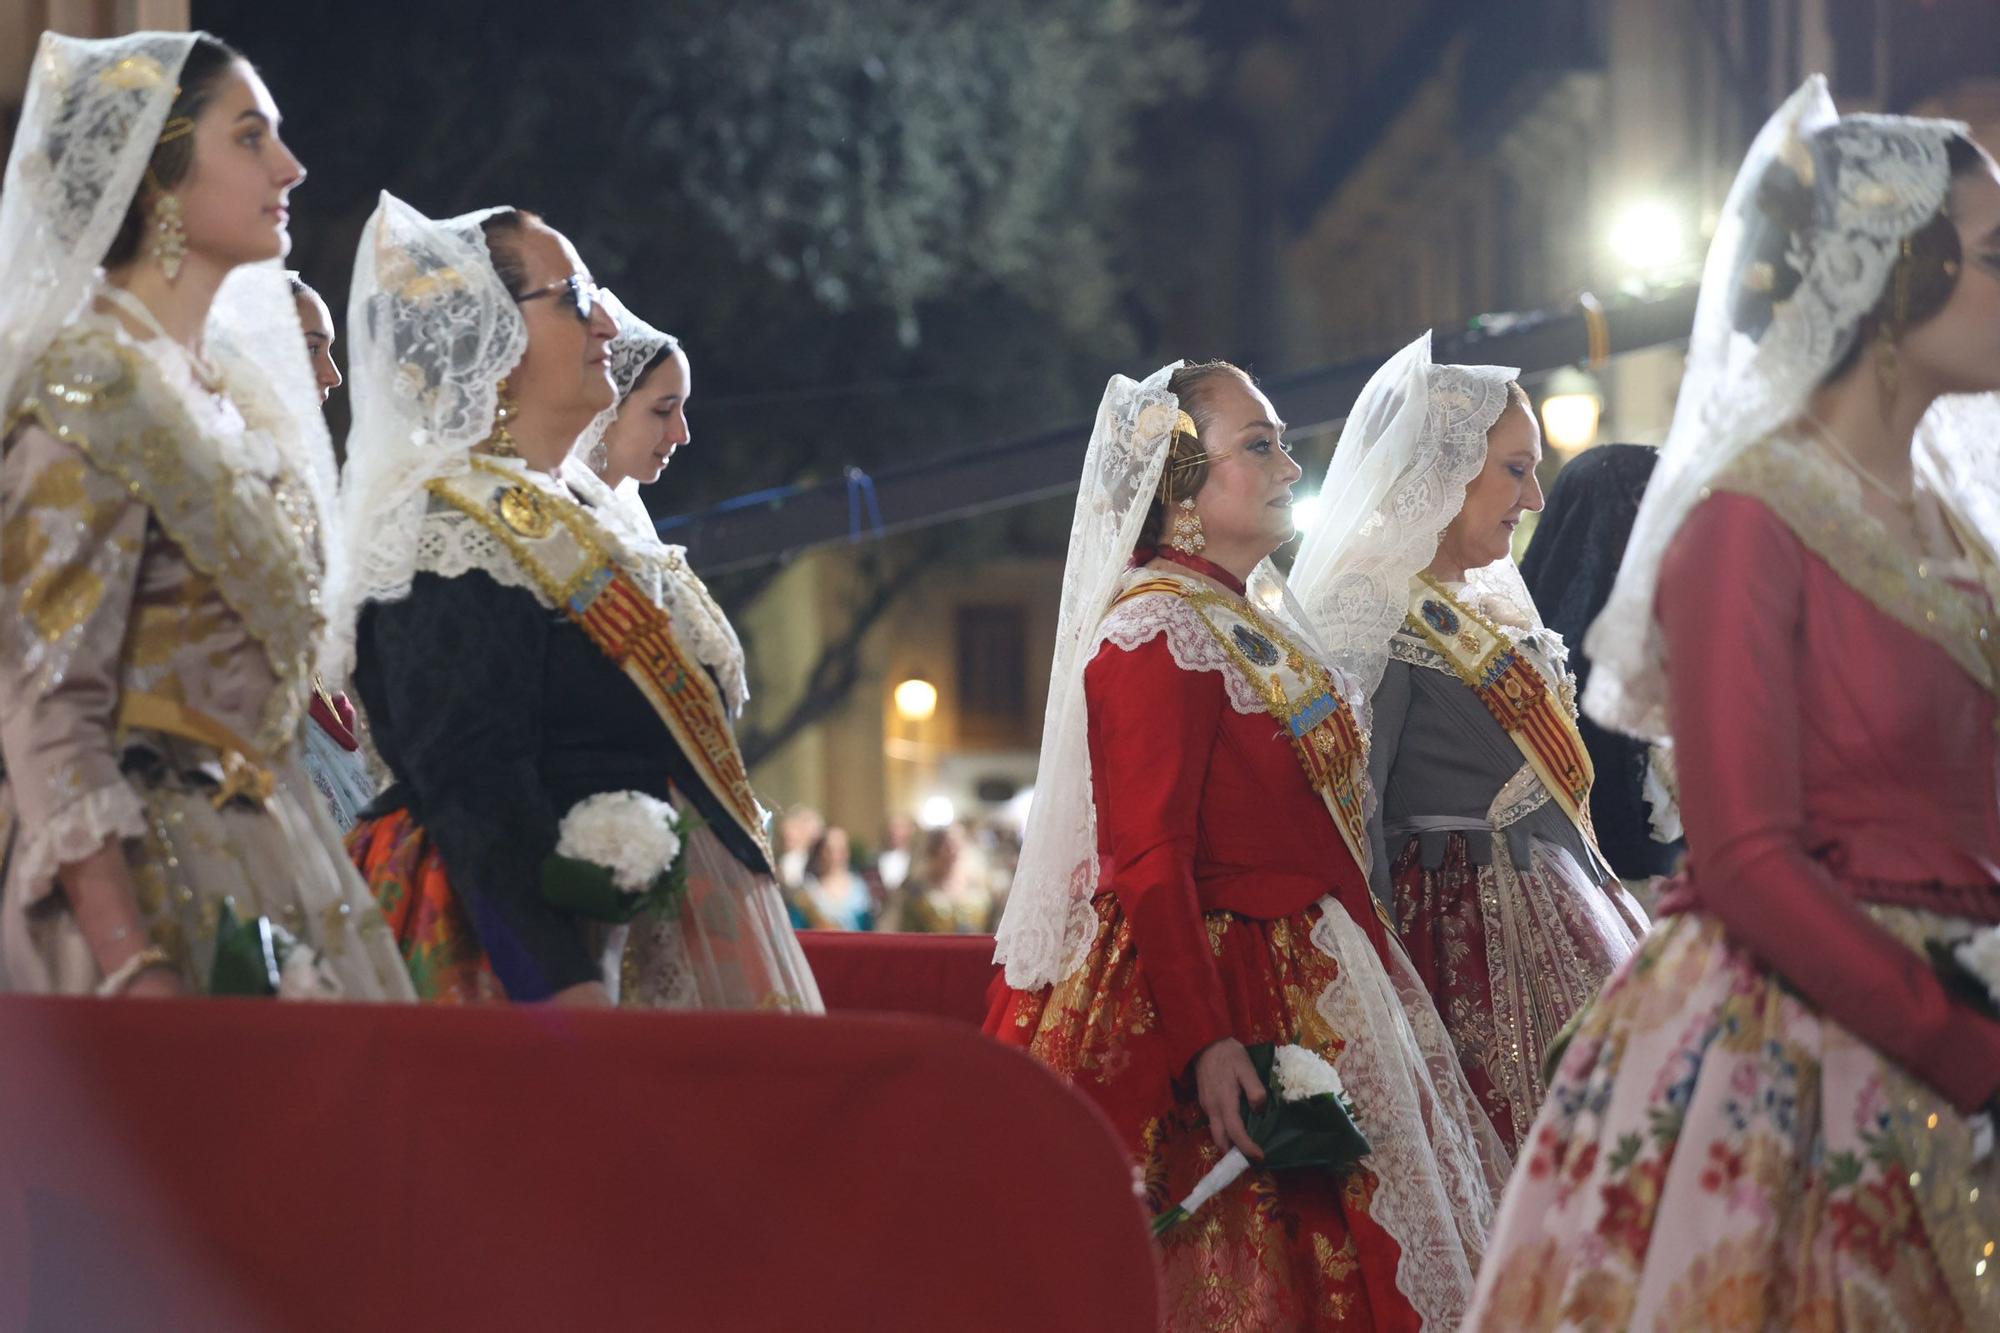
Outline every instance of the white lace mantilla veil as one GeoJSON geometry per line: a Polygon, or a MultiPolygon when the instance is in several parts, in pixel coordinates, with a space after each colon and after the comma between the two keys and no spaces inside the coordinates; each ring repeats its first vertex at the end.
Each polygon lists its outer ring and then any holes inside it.
{"type": "Polygon", "coordinates": [[[664,543],[632,477],[611,488],[599,476],[606,462],[604,436],[649,363],[661,350],[679,346],[678,340],[636,316],[608,291],[603,296],[619,330],[609,346],[609,371],[615,390],[614,404],[599,414],[580,437],[562,468],[562,477],[636,559],[623,562],[640,581],[643,590],[670,613],[679,639],[715,676],[732,716],[740,716],[749,696],[746,665],[740,640],[732,624],[687,562],[684,546],[664,543]]]}
{"type": "MultiPolygon", "coordinates": [[[[1838,116],[1823,76],[1814,75],[1782,105],[1757,135],[1732,186],[1705,264],[1685,373],[1673,421],[1609,601],[1585,640],[1594,665],[1583,704],[1605,726],[1657,741],[1668,734],[1663,645],[1653,613],[1660,566],[1680,526],[1717,477],[1751,446],[1784,428],[1805,410],[1810,395],[1845,354],[1885,288],[1904,241],[1939,212],[1949,192],[1948,142],[1968,129],[1953,121],[1872,115],[1838,116]],[[1731,310],[1747,268],[1776,222],[1759,209],[1759,189],[1769,167],[1781,160],[1800,168],[1814,190],[1813,216],[1805,231],[1792,233],[1786,256],[1801,275],[1795,291],[1775,303],[1769,325],[1755,338],[1735,328],[1731,310]]],[[[1984,394],[1940,399],[1918,427],[1915,467],[1936,495],[1992,542],[2000,527],[2000,397],[1984,394]]]]}
{"type": "MultiPolygon", "coordinates": [[[[1333,663],[1353,678],[1365,696],[1371,696],[1384,675],[1392,639],[1409,614],[1410,580],[1433,561],[1443,532],[1464,506],[1466,487],[1485,467],[1488,432],[1506,409],[1515,367],[1439,365],[1431,360],[1431,332],[1426,332],[1392,357],[1370,378],[1349,414],[1319,490],[1321,511],[1293,566],[1290,583],[1333,663]]],[[[1512,556],[1466,574],[1469,593],[1477,603],[1511,602],[1514,614],[1496,617],[1519,628],[1538,629],[1541,625],[1512,556]]]]}
{"type": "MultiPolygon", "coordinates": [[[[576,442],[573,453],[601,476],[606,464],[604,436],[617,417],[624,399],[633,391],[646,367],[661,350],[679,346],[678,340],[641,319],[610,291],[603,291],[601,296],[617,327],[617,333],[608,347],[608,371],[615,390],[614,402],[598,414],[576,442]]],[[[632,488],[636,497],[636,483],[632,488]]]]}
{"type": "Polygon", "coordinates": [[[1097,651],[1101,623],[1119,590],[1159,483],[1180,405],[1166,384],[1182,363],[1174,362],[1140,381],[1113,375],[1103,396],[1085,458],[1069,543],[1037,777],[1016,874],[996,935],[995,962],[1005,964],[1008,986],[1027,991],[1054,984],[1082,963],[1096,923],[1089,905],[1097,884],[1096,828],[1088,749],[1084,670],[1097,651]]]}
{"type": "Polygon", "coordinates": [[[363,231],[356,258],[348,312],[352,419],[341,491],[342,514],[354,552],[351,574],[329,616],[330,674],[343,679],[352,664],[357,620],[363,604],[407,598],[417,571],[430,481],[467,471],[472,450],[492,432],[498,401],[498,384],[525,353],[529,335],[517,305],[494,268],[481,223],[504,206],[434,221],[385,191],[363,231]]]}
{"type": "MultiPolygon", "coordinates": [[[[25,390],[24,378],[64,327],[84,311],[104,280],[100,264],[136,194],[177,91],[179,72],[200,33],[142,32],[111,39],[79,39],[46,32],[40,40],[0,194],[0,414],[10,410],[25,390]]],[[[304,480],[318,510],[323,574],[321,605],[341,577],[341,548],[335,514],[334,462],[288,280],[278,259],[232,270],[211,306],[204,342],[247,425],[270,439],[292,474],[304,480]]]]}

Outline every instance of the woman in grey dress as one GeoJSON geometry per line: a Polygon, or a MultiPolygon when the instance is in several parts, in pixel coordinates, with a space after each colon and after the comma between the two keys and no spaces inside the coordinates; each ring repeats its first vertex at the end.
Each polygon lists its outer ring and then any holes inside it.
{"type": "Polygon", "coordinates": [[[1539,432],[1511,368],[1433,365],[1427,333],[1376,373],[1354,409],[1321,490],[1331,507],[1299,554],[1293,584],[1341,663],[1371,689],[1372,883],[1452,1034],[1469,1080],[1510,1147],[1516,1148],[1543,1095],[1542,1062],[1564,1026],[1631,950],[1648,923],[1599,852],[1589,818],[1591,761],[1576,726],[1575,695],[1561,638],[1542,624],[1511,557],[1510,540],[1523,512],[1541,508],[1539,432]]]}

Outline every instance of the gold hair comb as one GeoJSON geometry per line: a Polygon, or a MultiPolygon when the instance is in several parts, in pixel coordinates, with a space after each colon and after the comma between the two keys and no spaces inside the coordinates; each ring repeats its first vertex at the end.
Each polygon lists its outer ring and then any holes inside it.
{"type": "Polygon", "coordinates": [[[125,57],[102,71],[98,77],[102,84],[123,91],[136,91],[159,87],[165,80],[165,71],[159,60],[147,55],[134,55],[125,57]]]}

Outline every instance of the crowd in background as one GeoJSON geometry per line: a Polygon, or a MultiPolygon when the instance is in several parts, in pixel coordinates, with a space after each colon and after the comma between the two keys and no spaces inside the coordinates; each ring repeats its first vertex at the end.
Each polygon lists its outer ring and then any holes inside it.
{"type": "Polygon", "coordinates": [[[930,933],[987,933],[996,925],[1020,853],[1019,830],[994,819],[962,820],[935,827],[921,827],[915,818],[899,814],[889,820],[876,850],[857,842],[843,826],[829,824],[820,810],[797,805],[776,820],[780,881],[794,925],[799,928],[899,931],[930,933]]]}

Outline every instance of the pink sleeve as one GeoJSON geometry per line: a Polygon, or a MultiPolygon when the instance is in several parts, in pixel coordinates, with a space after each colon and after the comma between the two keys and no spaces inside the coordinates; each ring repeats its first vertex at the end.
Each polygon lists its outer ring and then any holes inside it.
{"type": "Polygon", "coordinates": [[[1925,960],[1875,924],[1807,849],[1800,757],[1800,707],[1794,684],[1800,669],[1804,548],[1768,507],[1744,495],[1718,494],[1696,507],[1675,539],[1662,566],[1656,609],[1669,660],[1669,701],[1696,897],[1730,934],[1835,1021],[1936,1088],[1968,1113],[2000,1091],[2000,1027],[1949,996],[1925,960]]]}

